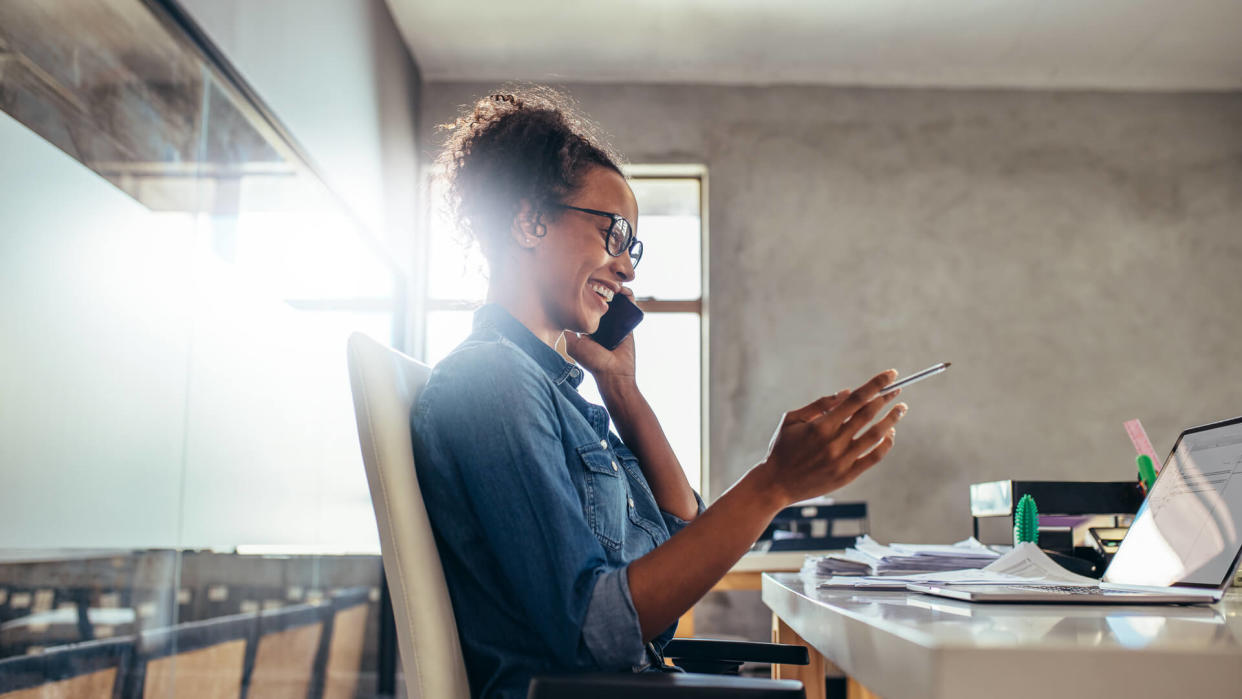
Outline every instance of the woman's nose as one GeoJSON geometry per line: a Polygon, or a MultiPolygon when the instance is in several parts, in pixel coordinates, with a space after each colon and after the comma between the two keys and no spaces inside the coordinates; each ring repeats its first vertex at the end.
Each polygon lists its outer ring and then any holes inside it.
{"type": "Polygon", "coordinates": [[[628,252],[614,258],[610,266],[618,278],[623,282],[631,282],[635,277],[635,270],[628,252]]]}

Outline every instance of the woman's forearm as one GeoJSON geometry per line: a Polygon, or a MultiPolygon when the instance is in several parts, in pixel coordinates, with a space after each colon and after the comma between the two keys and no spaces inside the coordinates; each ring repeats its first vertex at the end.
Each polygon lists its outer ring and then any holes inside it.
{"type": "Polygon", "coordinates": [[[660,508],[666,512],[687,521],[694,519],[698,512],[698,505],[684,472],[670,444],[651,407],[632,380],[610,381],[598,381],[601,395],[622,439],[638,458],[645,477],[660,508]]]}
{"type": "Polygon", "coordinates": [[[708,509],[668,541],[630,564],[628,570],[628,582],[644,640],[650,640],[671,625],[718,582],[750,547],[785,504],[764,485],[756,471],[753,470],[708,509]]]}

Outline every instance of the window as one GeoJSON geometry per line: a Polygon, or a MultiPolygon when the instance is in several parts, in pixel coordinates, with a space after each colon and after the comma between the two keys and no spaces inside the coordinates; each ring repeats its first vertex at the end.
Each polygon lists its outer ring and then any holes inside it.
{"type": "MultiPolygon", "coordinates": [[[[698,491],[705,480],[706,446],[703,424],[706,319],[703,295],[706,240],[703,210],[706,192],[705,171],[701,166],[635,165],[626,169],[639,207],[638,235],[646,249],[632,288],[646,317],[635,333],[639,386],[655,411],[692,485],[698,491]]],[[[476,247],[468,247],[439,211],[430,224],[423,358],[430,364],[439,361],[469,334],[473,309],[483,301],[486,291],[486,263],[476,247]]],[[[588,376],[579,389],[588,401],[603,404],[593,380],[588,376]]]]}

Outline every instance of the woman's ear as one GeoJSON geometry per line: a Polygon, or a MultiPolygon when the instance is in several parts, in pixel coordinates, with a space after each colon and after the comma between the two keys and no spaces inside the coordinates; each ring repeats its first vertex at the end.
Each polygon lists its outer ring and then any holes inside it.
{"type": "Polygon", "coordinates": [[[511,225],[510,234],[519,247],[530,249],[536,247],[542,238],[539,218],[528,199],[521,199],[511,225]]]}

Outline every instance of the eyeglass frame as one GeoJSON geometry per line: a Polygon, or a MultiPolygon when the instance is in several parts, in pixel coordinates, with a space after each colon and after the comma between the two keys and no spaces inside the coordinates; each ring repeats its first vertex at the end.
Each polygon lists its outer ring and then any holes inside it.
{"type": "Polygon", "coordinates": [[[554,202],[552,205],[559,208],[577,211],[598,216],[610,218],[612,222],[609,229],[604,235],[606,253],[613,257],[619,257],[623,254],[629,254],[632,267],[636,268],[641,260],[643,253],[643,243],[637,237],[635,227],[624,217],[620,214],[554,202]],[[609,240],[619,222],[624,222],[628,231],[628,244],[623,245],[622,250],[614,255],[609,248],[609,240]],[[635,246],[637,246],[638,254],[633,254],[635,246]]]}

